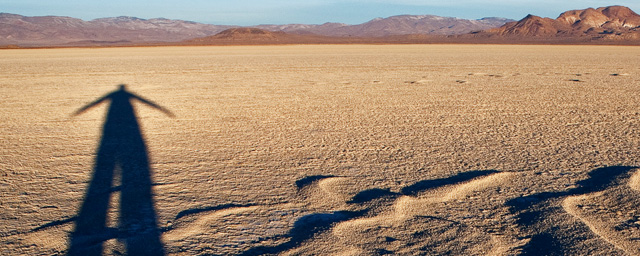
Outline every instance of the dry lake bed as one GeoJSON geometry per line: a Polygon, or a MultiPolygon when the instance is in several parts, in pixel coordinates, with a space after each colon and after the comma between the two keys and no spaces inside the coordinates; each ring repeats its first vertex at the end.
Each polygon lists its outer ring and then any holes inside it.
{"type": "Polygon", "coordinates": [[[442,45],[308,45],[289,46],[168,47],[0,50],[0,255],[114,255],[127,254],[208,255],[441,255],[640,255],[640,133],[640,47],[605,46],[442,45]]]}

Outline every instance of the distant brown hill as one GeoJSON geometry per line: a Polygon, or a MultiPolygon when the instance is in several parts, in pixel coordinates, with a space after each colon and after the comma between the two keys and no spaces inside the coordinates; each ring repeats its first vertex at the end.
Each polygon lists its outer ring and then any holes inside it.
{"type": "Polygon", "coordinates": [[[265,25],[255,26],[258,28],[273,31],[281,31],[294,34],[313,34],[336,37],[354,36],[355,37],[380,37],[398,35],[420,34],[439,35],[456,35],[498,27],[513,20],[493,17],[474,20],[463,19],[450,17],[444,17],[432,15],[399,15],[386,18],[377,18],[362,24],[354,25],[350,25],[339,23],[327,23],[320,25],[265,25]]]}
{"type": "Polygon", "coordinates": [[[200,38],[192,39],[184,41],[185,44],[234,44],[238,43],[249,44],[263,44],[284,43],[301,41],[305,41],[306,38],[313,37],[308,35],[292,35],[282,32],[274,32],[256,28],[232,28],[223,31],[215,35],[200,38]]]}
{"type": "Polygon", "coordinates": [[[593,40],[631,40],[640,39],[640,16],[627,7],[619,6],[609,6],[611,7],[591,8],[580,10],[573,10],[562,13],[558,18],[554,19],[541,17],[533,15],[529,15],[519,21],[507,23],[499,28],[491,29],[478,33],[479,36],[517,38],[579,38],[593,40]]]}
{"type": "Polygon", "coordinates": [[[275,44],[313,44],[332,43],[336,44],[353,43],[370,43],[372,39],[353,37],[333,37],[311,34],[292,34],[279,31],[269,31],[257,28],[246,28],[231,28],[212,36],[203,37],[184,41],[179,44],[186,45],[252,45],[275,44]]]}

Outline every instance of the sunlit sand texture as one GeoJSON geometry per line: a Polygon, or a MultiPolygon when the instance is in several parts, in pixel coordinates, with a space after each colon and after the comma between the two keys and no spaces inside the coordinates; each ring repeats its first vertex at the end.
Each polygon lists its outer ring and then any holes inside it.
{"type": "Polygon", "coordinates": [[[116,255],[143,251],[169,255],[635,255],[640,254],[640,180],[637,168],[640,164],[640,48],[620,46],[470,45],[288,45],[280,46],[161,47],[0,50],[0,255],[64,255],[87,249],[92,254],[116,255]],[[114,99],[82,109],[101,97],[117,92],[123,83],[127,92],[146,101],[131,99],[121,115],[110,111],[114,99]],[[104,216],[99,231],[81,223],[99,197],[104,216]],[[127,116],[126,135],[107,135],[109,118],[127,116]],[[97,182],[101,158],[111,160],[101,194],[90,188],[97,182]],[[119,136],[130,138],[113,153],[101,153],[105,143],[119,136]],[[138,244],[145,237],[159,240],[146,247],[138,244]]]}

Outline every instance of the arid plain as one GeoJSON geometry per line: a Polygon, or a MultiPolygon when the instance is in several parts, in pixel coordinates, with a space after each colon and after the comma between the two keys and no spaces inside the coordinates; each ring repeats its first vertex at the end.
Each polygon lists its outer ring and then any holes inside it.
{"type": "MultiPolygon", "coordinates": [[[[109,101],[74,116],[77,110],[127,83],[127,90],[171,111],[173,117],[139,102],[133,101],[148,155],[155,223],[162,253],[170,255],[389,255],[640,255],[640,144],[640,48],[617,46],[451,45],[309,45],[297,46],[166,47],[0,50],[0,255],[55,255],[68,253],[82,204],[86,203],[96,168],[109,101]]],[[[126,174],[115,171],[106,223],[110,234],[84,246],[96,246],[109,255],[127,252],[128,233],[119,228],[126,174]]]]}

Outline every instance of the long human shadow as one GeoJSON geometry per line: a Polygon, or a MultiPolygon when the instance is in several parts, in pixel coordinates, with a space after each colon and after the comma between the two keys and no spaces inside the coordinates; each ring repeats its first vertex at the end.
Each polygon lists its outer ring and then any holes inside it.
{"type": "Polygon", "coordinates": [[[128,255],[164,255],[164,249],[160,239],[160,232],[157,226],[157,218],[152,197],[152,186],[151,173],[147,148],[131,101],[135,99],[168,115],[173,116],[168,110],[148,100],[127,91],[125,85],[120,85],[120,88],[77,110],[74,115],[78,115],[105,101],[111,101],[102,131],[102,135],[95,160],[93,174],[83,202],[75,221],[75,228],[70,237],[68,255],[103,255],[103,242],[115,238],[123,242],[128,255]],[[118,225],[116,229],[108,227],[107,222],[111,193],[115,192],[118,187],[120,192],[118,225]],[[121,185],[114,187],[114,181],[119,177],[121,185]]]}
{"type": "MultiPolygon", "coordinates": [[[[516,223],[531,230],[538,230],[537,223],[544,222],[554,223],[546,218],[554,218],[561,206],[553,205],[553,201],[568,197],[593,193],[603,191],[607,188],[627,180],[632,176],[630,171],[639,167],[631,166],[612,166],[595,169],[588,173],[590,178],[577,182],[578,187],[566,191],[550,192],[543,192],[523,197],[515,198],[505,204],[510,207],[511,212],[516,213],[518,217],[516,223]]],[[[565,255],[567,250],[566,246],[572,246],[571,242],[563,244],[561,237],[557,233],[559,227],[552,227],[547,230],[543,230],[531,236],[530,242],[522,248],[522,255],[565,255]]],[[[578,227],[571,227],[575,229],[578,227]]]]}

